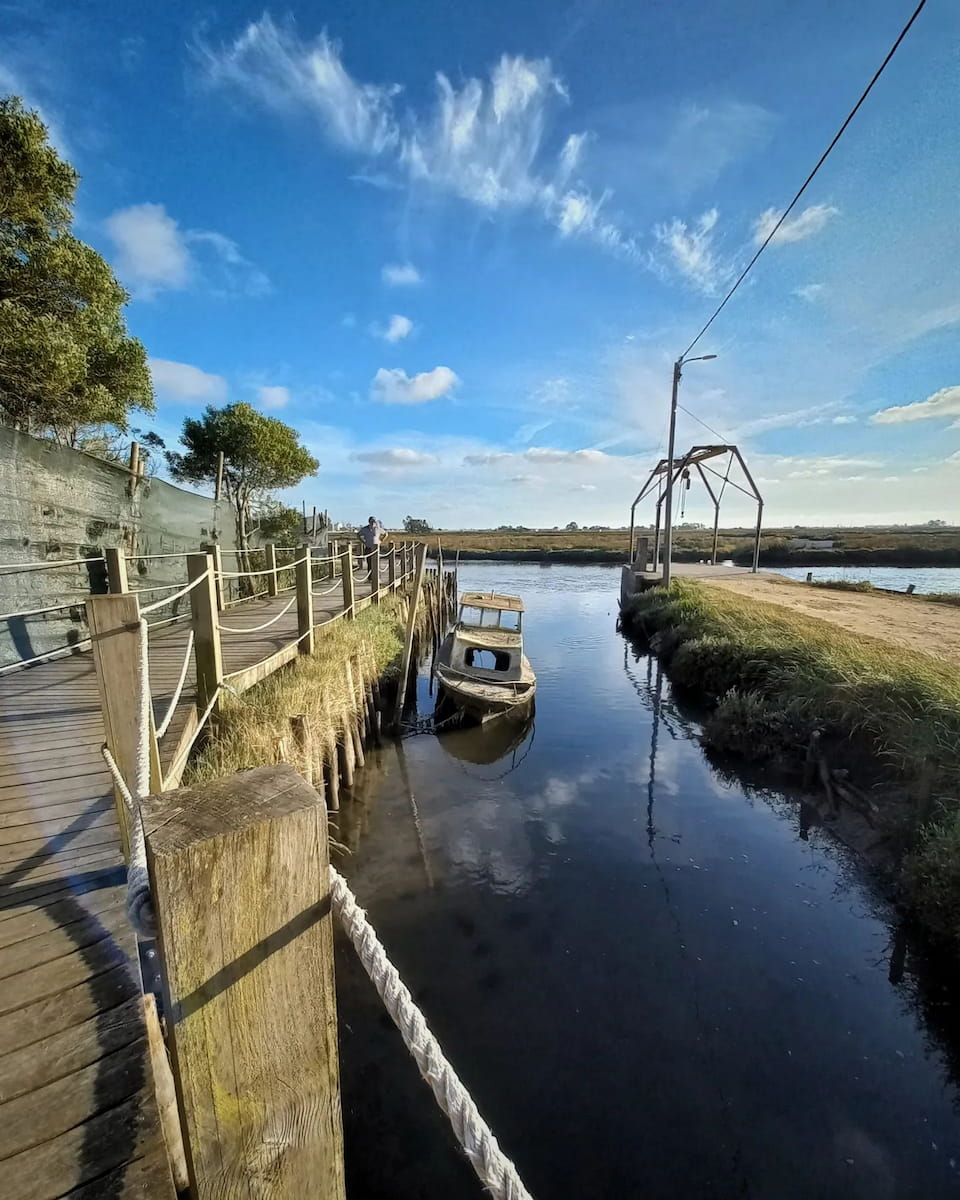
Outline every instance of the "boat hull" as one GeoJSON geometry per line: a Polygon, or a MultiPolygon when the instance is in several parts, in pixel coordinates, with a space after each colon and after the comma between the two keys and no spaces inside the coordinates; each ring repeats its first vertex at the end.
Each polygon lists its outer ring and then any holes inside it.
{"type": "MultiPolygon", "coordinates": [[[[526,719],[533,703],[536,689],[535,679],[525,679],[517,682],[501,683],[467,677],[439,663],[435,672],[446,699],[465,714],[481,723],[497,720],[509,720],[522,721],[526,719]]],[[[529,665],[525,661],[525,666],[529,671],[529,665]]]]}

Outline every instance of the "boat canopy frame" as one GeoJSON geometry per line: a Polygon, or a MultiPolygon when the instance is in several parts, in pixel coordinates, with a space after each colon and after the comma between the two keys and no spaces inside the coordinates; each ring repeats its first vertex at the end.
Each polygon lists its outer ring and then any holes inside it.
{"type": "MultiPolygon", "coordinates": [[[[670,488],[679,481],[686,481],[688,488],[692,469],[696,469],[714,505],[714,517],[711,565],[716,565],[719,527],[720,507],[724,491],[728,484],[757,502],[757,511],[752,568],[754,572],[758,571],[763,508],[763,499],[738,447],[734,444],[712,445],[694,445],[680,458],[674,458],[671,472],[668,458],[661,459],[651,471],[630,507],[630,524],[629,547],[630,563],[635,566],[636,548],[636,510],[639,503],[657,489],[655,529],[652,563],[655,572],[659,569],[662,509],[668,475],[670,488]],[[739,464],[749,489],[730,479],[730,472],[735,463],[739,464]],[[726,469],[722,475],[708,464],[709,460],[727,456],[726,469]],[[720,486],[712,485],[707,477],[708,473],[720,481],[720,486]]],[[[641,567],[645,570],[647,565],[644,561],[641,567]]]]}

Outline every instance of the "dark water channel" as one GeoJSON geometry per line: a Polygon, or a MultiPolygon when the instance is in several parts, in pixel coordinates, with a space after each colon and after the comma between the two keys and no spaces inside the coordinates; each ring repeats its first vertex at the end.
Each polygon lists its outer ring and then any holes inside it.
{"type": "MultiPolygon", "coordinates": [[[[539,678],[535,734],[494,762],[473,761],[501,752],[484,731],[412,738],[380,752],[356,803],[342,814],[342,836],[357,847],[344,869],[439,1038],[537,1200],[564,1198],[751,1197],[946,1197],[960,1194],[960,1026],[949,980],[938,979],[846,855],[822,829],[805,827],[796,801],[712,768],[656,666],[615,632],[617,570],[485,563],[461,566],[460,585],[520,592],[527,602],[526,649],[539,678]]],[[[337,962],[349,1200],[480,1197],[482,1192],[350,949],[340,945],[337,962]]],[[[432,704],[421,679],[421,712],[432,704]]]]}

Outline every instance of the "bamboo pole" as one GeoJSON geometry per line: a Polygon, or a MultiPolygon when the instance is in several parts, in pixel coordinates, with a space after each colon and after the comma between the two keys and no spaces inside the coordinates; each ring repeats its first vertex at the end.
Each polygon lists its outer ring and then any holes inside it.
{"type": "Polygon", "coordinates": [[[408,613],[401,672],[395,709],[393,717],[393,727],[395,732],[400,728],[407,682],[410,670],[417,613],[421,593],[423,588],[426,565],[426,543],[419,543],[416,552],[416,563],[414,589],[408,613]]]}

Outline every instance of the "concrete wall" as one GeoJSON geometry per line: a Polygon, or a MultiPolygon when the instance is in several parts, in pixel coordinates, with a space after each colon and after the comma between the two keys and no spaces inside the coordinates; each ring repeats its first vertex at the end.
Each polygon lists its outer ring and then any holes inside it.
{"type": "MultiPolygon", "coordinates": [[[[122,547],[131,557],[128,567],[131,589],[186,579],[184,557],[147,561],[143,556],[199,549],[202,544],[218,540],[227,549],[235,546],[233,522],[228,505],[221,505],[221,537],[216,536],[213,499],[192,493],[159,480],[142,479],[132,488],[129,473],[122,467],[0,427],[0,564],[34,564],[52,561],[99,557],[105,547],[122,547]]],[[[0,610],[4,615],[76,600],[70,609],[44,615],[0,619],[0,666],[82,640],[87,634],[83,603],[87,594],[107,591],[103,564],[91,563],[79,566],[26,571],[0,571],[0,610]]],[[[144,596],[145,604],[161,593],[144,596]]]]}

